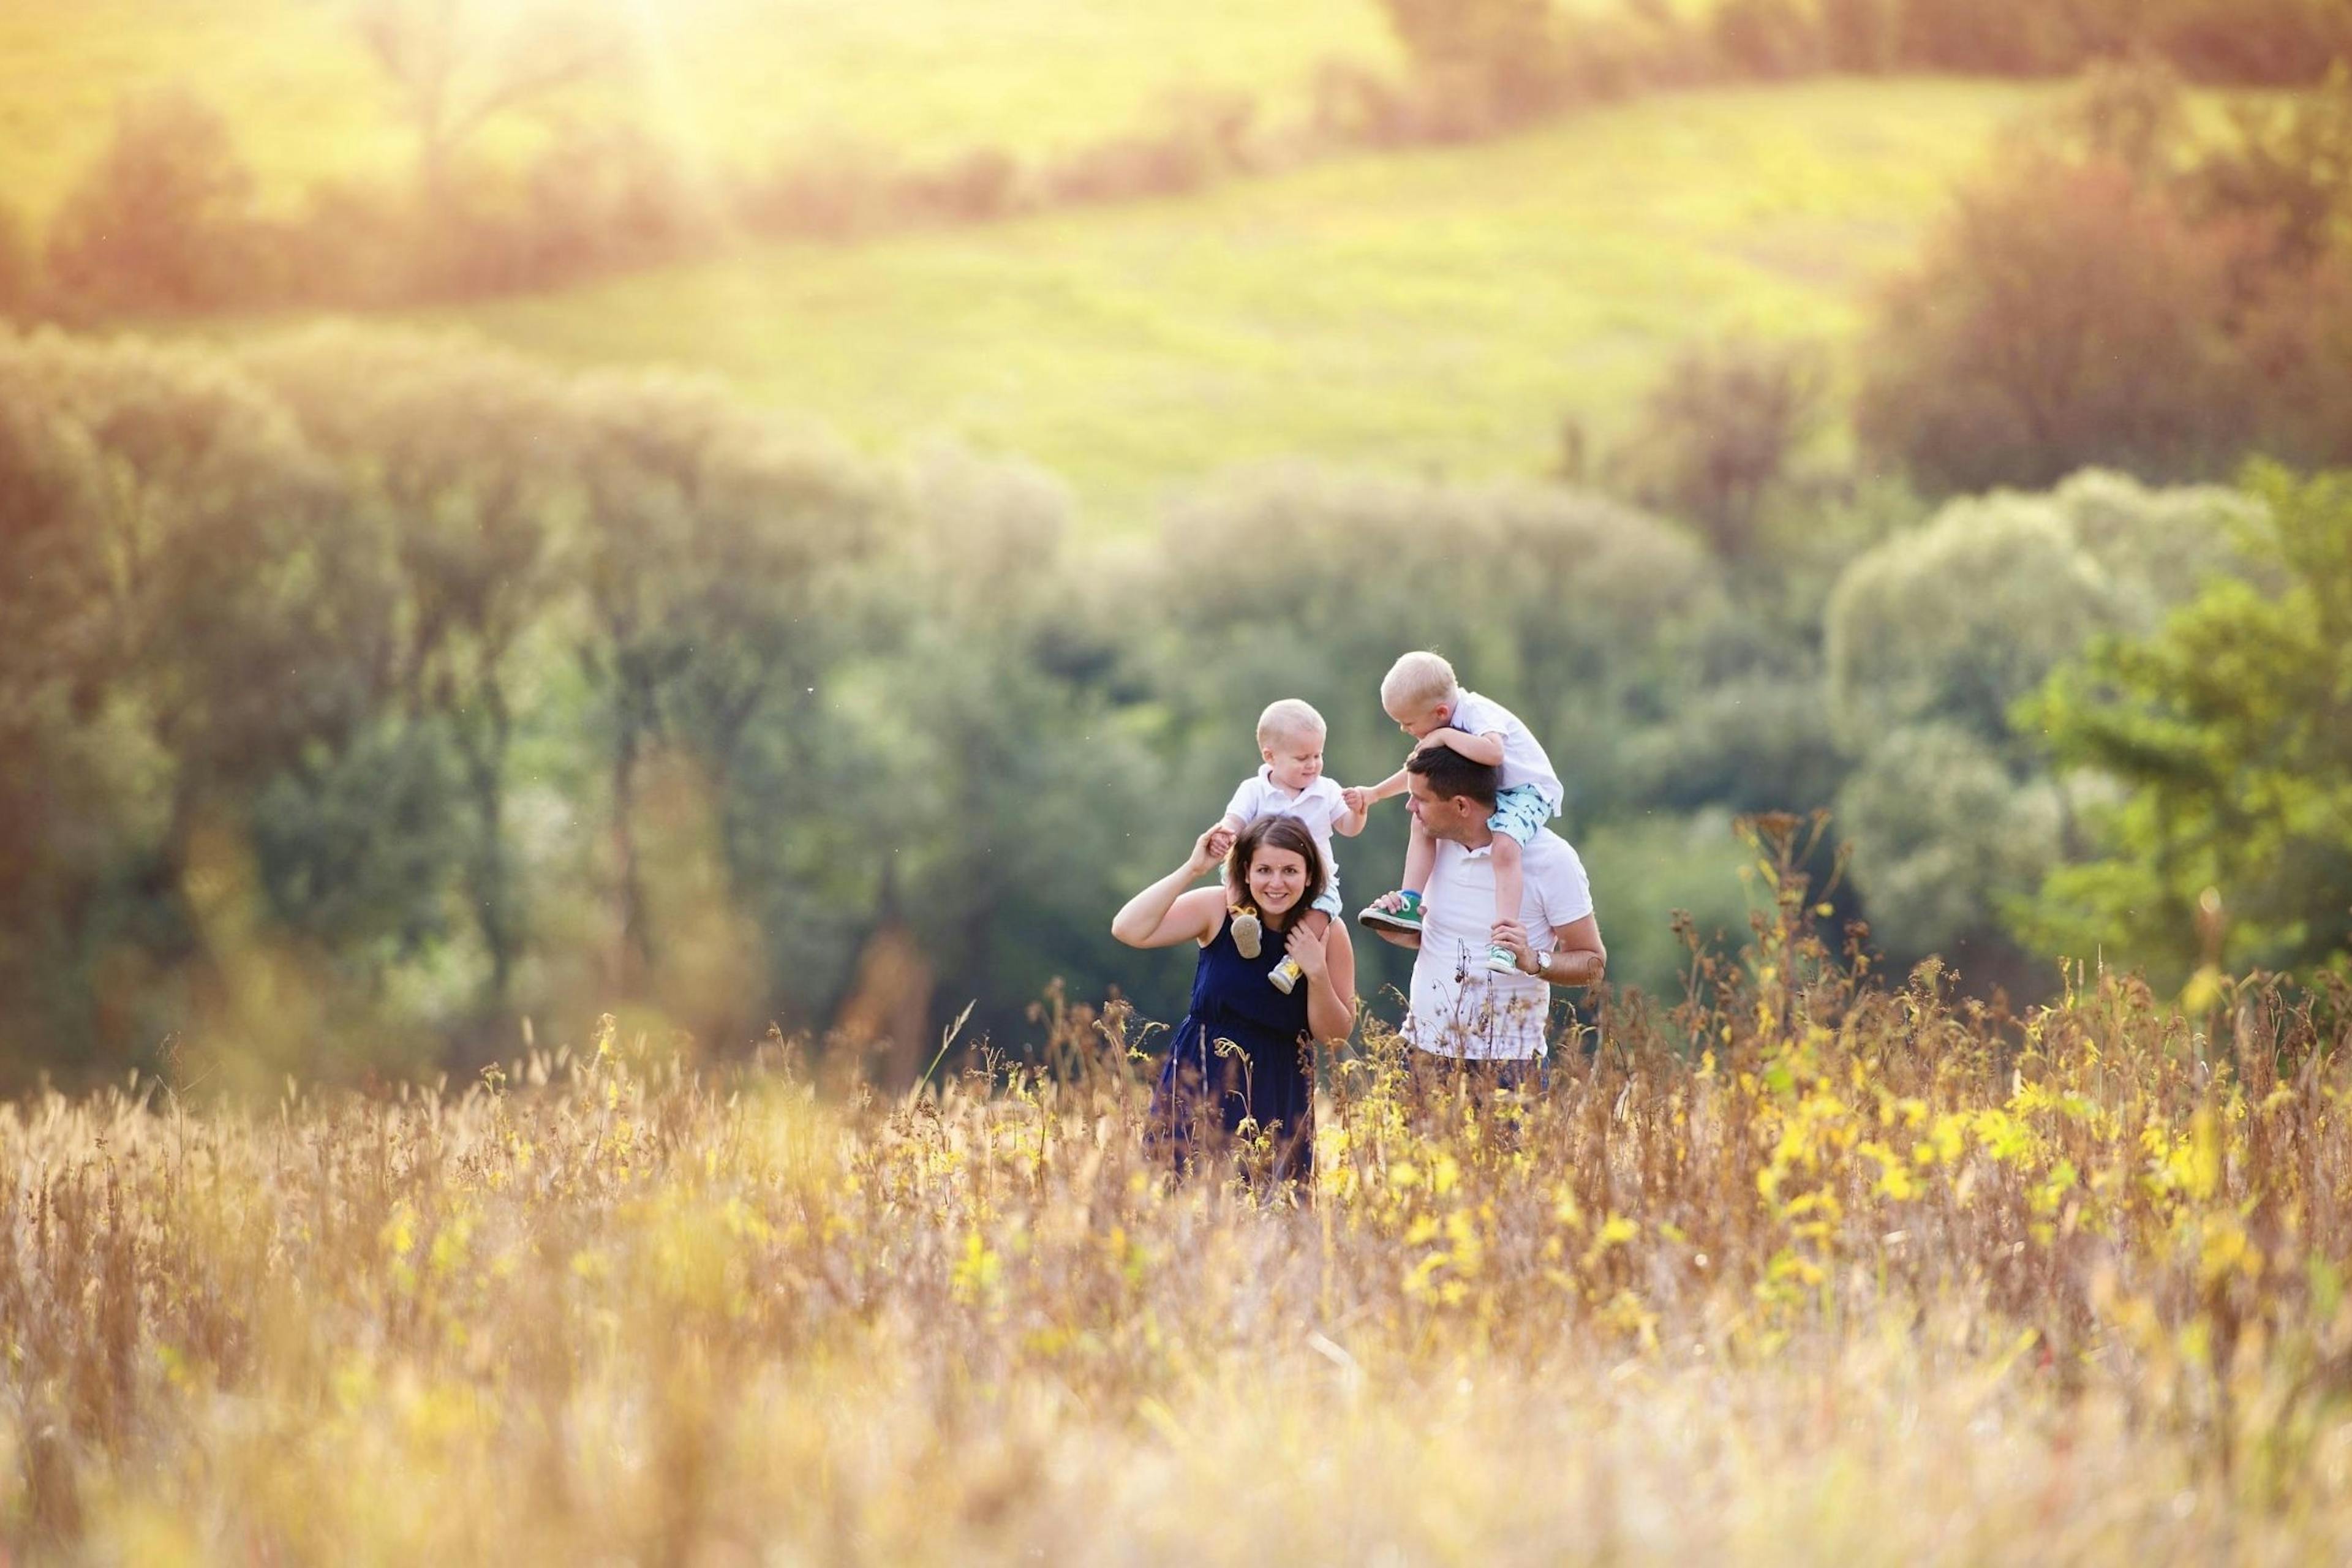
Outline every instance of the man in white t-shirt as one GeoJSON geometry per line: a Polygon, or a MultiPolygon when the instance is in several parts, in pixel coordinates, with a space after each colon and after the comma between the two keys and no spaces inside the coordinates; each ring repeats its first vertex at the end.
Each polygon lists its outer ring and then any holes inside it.
{"type": "Polygon", "coordinates": [[[1521,906],[1517,921],[1495,923],[1491,826],[1501,771],[1442,746],[1419,752],[1407,765],[1410,807],[1438,848],[1417,935],[1375,927],[1387,941],[1418,949],[1403,1035],[1417,1050],[1436,1057],[1528,1068],[1546,1053],[1551,986],[1590,986],[1602,979],[1606,960],[1586,874],[1574,849],[1548,828],[1538,830],[1524,846],[1521,906]],[[1517,963],[1514,973],[1496,973],[1486,963],[1490,941],[1508,947],[1517,963]]]}

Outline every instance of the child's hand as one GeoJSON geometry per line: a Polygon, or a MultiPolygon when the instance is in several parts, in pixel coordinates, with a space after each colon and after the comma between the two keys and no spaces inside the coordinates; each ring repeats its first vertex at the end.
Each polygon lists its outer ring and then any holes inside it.
{"type": "Polygon", "coordinates": [[[1203,840],[1203,847],[1212,860],[1222,861],[1229,855],[1236,837],[1234,831],[1221,822],[1208,832],[1203,840]]]}
{"type": "Polygon", "coordinates": [[[1355,816],[1368,816],[1370,806],[1374,804],[1371,789],[1362,786],[1349,786],[1342,789],[1343,805],[1349,813],[1355,816]]]}

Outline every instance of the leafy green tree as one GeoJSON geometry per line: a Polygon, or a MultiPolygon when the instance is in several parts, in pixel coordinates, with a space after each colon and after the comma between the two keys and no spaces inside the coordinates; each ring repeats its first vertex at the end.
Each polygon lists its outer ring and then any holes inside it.
{"type": "Polygon", "coordinates": [[[441,725],[454,751],[473,818],[467,858],[467,894],[488,963],[486,1001],[502,1006],[526,941],[525,907],[508,818],[519,717],[513,694],[529,638],[545,626],[563,586],[556,567],[556,540],[579,504],[573,475],[578,440],[558,381],[508,354],[450,340],[325,328],[247,352],[245,363],[284,398],[313,446],[340,465],[354,508],[371,508],[391,547],[402,590],[392,677],[410,721],[441,725]]]}
{"type": "MultiPolygon", "coordinates": [[[[42,413],[15,427],[16,488],[25,500],[12,546],[24,576],[10,579],[11,613],[46,623],[5,661],[33,748],[76,797],[38,803],[27,816],[39,842],[75,847],[66,860],[50,856],[46,943],[68,987],[109,964],[150,975],[152,994],[222,961],[189,900],[205,841],[238,845],[239,930],[268,942],[284,932],[351,961],[322,971],[321,984],[364,994],[437,926],[449,867],[436,799],[385,817],[332,804],[367,795],[371,759],[382,760],[397,598],[384,536],[340,512],[331,476],[272,397],[215,359],[196,351],[83,343],[47,334],[0,345],[0,373],[42,413]]],[[[146,1024],[116,1009],[117,1025],[94,1013],[57,1037],[61,1047],[121,1054],[153,1045],[146,1024]]],[[[430,756],[404,776],[430,782],[430,756]]]]}
{"type": "Polygon", "coordinates": [[[2041,737],[2060,766],[2115,781],[2126,793],[2095,818],[2097,856],[2052,871],[2020,925],[2029,940],[2060,952],[2140,963],[2171,984],[2200,964],[2352,968],[2352,478],[2339,473],[2300,479],[2273,465],[2251,469],[2246,487],[2265,507],[2242,545],[2264,580],[2219,578],[2149,635],[2109,638],[2053,676],[2019,715],[2041,737]]]}
{"type": "MultiPolygon", "coordinates": [[[[2124,477],[2092,471],[2043,496],[2004,494],[1948,503],[1925,529],[1888,540],[1856,560],[1832,590],[1825,616],[1828,713],[1832,733],[1856,768],[1839,790],[1835,820],[1853,849],[1853,874],[1881,940],[1903,958],[1997,942],[2010,904],[2029,895],[2068,840],[2069,795],[2053,785],[2035,749],[2011,729],[2012,707],[2102,634],[2146,631],[2212,576],[2237,564],[2231,533],[2253,510],[2236,493],[2206,487],[2152,491],[2124,477]]],[[[1986,952],[1979,968],[2010,969],[2014,956],[1986,952]]]]}
{"type": "Polygon", "coordinates": [[[2063,814],[2057,792],[2046,779],[2019,779],[2001,750],[1964,728],[1931,722],[1897,731],[1869,753],[1839,794],[1835,818],[1853,850],[1853,871],[1864,895],[1874,936],[1888,952],[1910,960],[2001,938],[2001,917],[2009,901],[2029,893],[2060,852],[2063,814]]]}
{"type": "Polygon", "coordinates": [[[602,700],[625,990],[640,983],[656,957],[638,833],[641,769],[654,745],[681,745],[713,781],[713,794],[723,803],[753,724],[780,710],[795,712],[812,732],[821,727],[810,704],[816,673],[835,652],[834,611],[845,571],[877,549],[887,500],[867,473],[832,447],[732,403],[709,384],[616,374],[584,377],[573,390],[582,510],[567,565],[584,599],[588,626],[581,649],[584,669],[602,700]]]}

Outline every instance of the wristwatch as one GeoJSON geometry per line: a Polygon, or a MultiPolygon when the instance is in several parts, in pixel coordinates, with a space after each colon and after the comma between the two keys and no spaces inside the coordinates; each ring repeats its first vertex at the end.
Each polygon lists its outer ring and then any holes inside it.
{"type": "Polygon", "coordinates": [[[1549,974],[1551,954],[1545,951],[1538,951],[1535,952],[1537,976],[1548,978],[1549,974]]]}

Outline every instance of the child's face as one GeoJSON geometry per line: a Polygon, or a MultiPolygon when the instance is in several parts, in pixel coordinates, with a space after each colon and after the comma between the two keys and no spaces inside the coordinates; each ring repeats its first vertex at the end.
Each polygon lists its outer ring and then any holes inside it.
{"type": "Polygon", "coordinates": [[[1273,782],[1289,791],[1304,790],[1322,774],[1325,736],[1318,731],[1276,739],[1272,744],[1261,748],[1273,782]]]}
{"type": "Polygon", "coordinates": [[[1247,875],[1250,894],[1257,909],[1265,914],[1278,916],[1297,904],[1305,890],[1307,872],[1305,858],[1297,852],[1261,845],[1253,857],[1247,875]]]}
{"type": "Polygon", "coordinates": [[[1434,731],[1445,727],[1449,720],[1450,705],[1442,701],[1404,709],[1391,709],[1387,711],[1402,731],[1417,741],[1424,739],[1434,731]]]}

